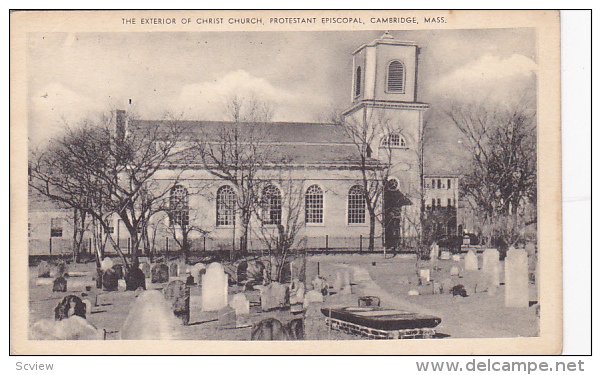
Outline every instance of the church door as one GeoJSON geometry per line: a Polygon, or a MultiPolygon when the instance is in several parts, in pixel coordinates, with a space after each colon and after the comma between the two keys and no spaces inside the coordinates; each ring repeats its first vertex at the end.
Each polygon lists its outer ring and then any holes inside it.
{"type": "Polygon", "coordinates": [[[390,180],[387,184],[384,194],[383,208],[384,218],[383,227],[384,225],[384,246],[387,248],[393,248],[398,246],[401,236],[400,224],[401,222],[401,207],[407,204],[407,198],[398,190],[398,181],[394,180],[390,180]]]}

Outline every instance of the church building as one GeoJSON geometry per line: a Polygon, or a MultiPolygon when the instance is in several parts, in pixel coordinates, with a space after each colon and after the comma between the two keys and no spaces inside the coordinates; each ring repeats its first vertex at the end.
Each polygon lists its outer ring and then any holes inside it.
{"type": "MultiPolygon", "coordinates": [[[[378,203],[378,220],[375,226],[375,248],[394,247],[415,235],[423,202],[421,157],[423,121],[428,105],[418,100],[419,46],[415,43],[396,39],[387,32],[379,38],[356,49],[352,54],[352,87],[349,107],[341,114],[342,122],[363,125],[374,133],[367,140],[366,149],[361,150],[354,138],[339,124],[282,122],[254,123],[250,125],[240,124],[240,129],[260,136],[263,145],[269,148],[273,163],[281,162],[278,168],[267,168],[259,173],[266,182],[262,192],[267,198],[260,214],[251,217],[248,249],[253,250],[264,248],[258,230],[263,226],[286,225],[286,194],[291,192],[285,183],[292,182],[300,194],[302,228],[297,237],[305,239],[301,246],[312,249],[367,249],[369,230],[369,214],[363,196],[363,169],[389,165],[386,176],[386,186],[378,203]]],[[[232,248],[241,234],[240,215],[233,203],[238,193],[235,186],[207,170],[204,164],[198,160],[181,170],[166,168],[157,172],[154,178],[167,184],[177,181],[171,190],[172,212],[154,219],[162,227],[154,231],[156,251],[176,250],[176,245],[166,230],[171,224],[193,226],[201,230],[190,232],[191,250],[215,250],[232,248]]],[[[221,128],[229,126],[227,122],[213,121],[179,121],[175,124],[191,137],[204,139],[208,142],[215,142],[221,128]]],[[[161,121],[145,120],[123,120],[128,116],[119,110],[115,126],[124,126],[127,133],[155,125],[161,121]]],[[[124,249],[127,245],[127,232],[115,214],[112,234],[124,249]]],[[[50,237],[52,218],[47,217],[48,225],[33,224],[45,231],[33,236],[50,237]]],[[[69,225],[63,225],[62,236],[69,238],[69,225]]]]}

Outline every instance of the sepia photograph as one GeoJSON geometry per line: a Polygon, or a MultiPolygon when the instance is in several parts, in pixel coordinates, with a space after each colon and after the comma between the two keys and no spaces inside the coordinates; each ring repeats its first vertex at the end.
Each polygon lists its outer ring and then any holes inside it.
{"type": "MultiPolygon", "coordinates": [[[[43,352],[46,344],[120,342],[124,353],[135,340],[186,341],[247,342],[233,352],[269,351],[268,341],[329,342],[381,342],[397,353],[406,345],[416,355],[430,342],[452,355],[477,350],[479,339],[491,339],[501,353],[555,352],[561,349],[561,210],[561,185],[559,155],[558,81],[547,78],[559,73],[558,12],[515,12],[515,26],[506,21],[513,13],[471,12],[470,17],[444,12],[237,12],[205,12],[104,12],[97,17],[110,26],[34,27],[21,29],[10,69],[18,69],[18,105],[10,127],[21,135],[20,185],[11,185],[12,200],[21,217],[18,243],[11,244],[11,286],[18,299],[20,353],[43,352]],[[492,25],[472,26],[463,21],[478,13],[492,25]]],[[[11,20],[16,29],[30,19],[65,16],[60,13],[26,12],[11,20]]],[[[80,354],[78,346],[70,346],[59,353],[80,354]]],[[[351,351],[366,354],[372,350],[350,345],[351,351]]],[[[152,354],[146,343],[134,352],[152,354]]],[[[94,353],[93,346],[81,346],[82,353],[94,353]]]]}

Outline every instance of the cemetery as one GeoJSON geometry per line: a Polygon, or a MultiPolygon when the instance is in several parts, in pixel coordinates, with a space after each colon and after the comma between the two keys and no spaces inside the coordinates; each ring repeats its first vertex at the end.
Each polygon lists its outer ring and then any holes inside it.
{"type": "Polygon", "coordinates": [[[435,249],[424,259],[417,259],[416,255],[346,254],[300,256],[285,263],[278,279],[274,263],[267,257],[247,257],[236,261],[184,262],[179,259],[155,258],[153,263],[144,257],[126,274],[119,258],[104,258],[98,270],[95,263],[69,263],[58,259],[43,260],[30,267],[29,309],[30,339],[141,340],[331,340],[496,337],[537,336],[539,310],[536,280],[536,255],[531,245],[525,249],[509,248],[503,261],[497,249],[474,249],[458,254],[446,254],[435,249]]]}

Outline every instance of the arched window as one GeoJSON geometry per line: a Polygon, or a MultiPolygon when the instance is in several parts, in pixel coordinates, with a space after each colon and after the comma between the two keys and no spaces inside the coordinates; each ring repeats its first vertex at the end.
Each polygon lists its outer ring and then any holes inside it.
{"type": "Polygon", "coordinates": [[[407,147],[406,139],[399,134],[397,133],[393,133],[384,137],[382,141],[382,146],[387,147],[407,147]]]}
{"type": "Polygon", "coordinates": [[[186,188],[180,185],[176,185],[170,190],[169,211],[169,217],[171,225],[175,225],[184,226],[189,225],[189,203],[188,192],[186,188]]]}
{"type": "Polygon", "coordinates": [[[403,64],[399,61],[393,61],[388,65],[387,86],[387,91],[392,92],[403,93],[405,90],[405,68],[403,64]]]}
{"type": "Polygon", "coordinates": [[[350,188],[348,195],[348,208],[347,212],[348,220],[348,224],[361,224],[365,223],[365,199],[364,192],[363,188],[359,185],[355,185],[350,188]]]}
{"type": "Polygon", "coordinates": [[[311,185],[307,190],[305,194],[305,222],[309,224],[319,224],[323,223],[324,218],[323,205],[324,201],[322,189],[317,185],[311,185]]]}
{"type": "Polygon", "coordinates": [[[357,67],[356,71],[355,84],[355,96],[359,96],[361,92],[361,80],[362,76],[361,67],[357,67]]]}
{"type": "Polygon", "coordinates": [[[263,189],[262,196],[262,220],[263,224],[277,225],[281,224],[282,210],[282,199],[280,191],[276,186],[272,185],[268,185],[263,189]]]}
{"type": "Polygon", "coordinates": [[[216,226],[231,226],[235,224],[235,215],[236,195],[234,189],[230,186],[225,185],[219,188],[217,192],[216,206],[216,226]]]}

